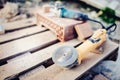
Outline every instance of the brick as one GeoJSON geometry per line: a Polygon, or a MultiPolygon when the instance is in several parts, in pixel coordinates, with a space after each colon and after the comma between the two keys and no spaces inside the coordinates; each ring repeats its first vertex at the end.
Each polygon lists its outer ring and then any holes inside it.
{"type": "Polygon", "coordinates": [[[75,27],[76,33],[77,31],[78,39],[82,41],[83,41],[87,38],[91,36],[93,34],[93,30],[91,28],[90,24],[88,22],[84,22],[86,23],[76,25],[75,27]]]}
{"type": "Polygon", "coordinates": [[[83,21],[79,21],[71,19],[64,18],[60,18],[53,16],[48,15],[48,13],[38,12],[37,15],[37,21],[38,19],[37,24],[39,25],[43,25],[55,33],[58,39],[63,42],[66,41],[70,40],[77,37],[76,34],[74,27],[75,25],[83,23],[81,22],[83,21]]]}

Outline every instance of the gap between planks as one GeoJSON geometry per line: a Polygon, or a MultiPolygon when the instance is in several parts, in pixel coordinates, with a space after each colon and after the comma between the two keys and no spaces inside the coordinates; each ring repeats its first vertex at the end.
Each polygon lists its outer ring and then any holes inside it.
{"type": "Polygon", "coordinates": [[[38,73],[46,68],[42,65],[38,67],[33,70],[30,71],[24,75],[19,77],[20,80],[28,80],[28,77],[38,73]]]}
{"type": "Polygon", "coordinates": [[[28,27],[34,25],[36,25],[36,20],[34,16],[33,18],[29,18],[22,20],[11,22],[3,24],[5,30],[8,31],[9,31],[22,28],[28,27]]]}
{"type": "Polygon", "coordinates": [[[48,30],[44,27],[39,26],[36,26],[28,28],[20,30],[19,30],[9,33],[3,34],[5,35],[0,35],[0,44],[2,44],[12,41],[22,38],[30,36],[35,34],[36,32],[36,34],[43,31],[48,30]]]}
{"type": "Polygon", "coordinates": [[[80,41],[76,39],[72,40],[69,41],[64,43],[60,42],[50,46],[46,48],[31,54],[25,56],[15,60],[14,59],[6,64],[6,65],[1,66],[0,69],[0,76],[1,74],[0,80],[5,78],[14,74],[16,74],[29,68],[33,66],[43,62],[44,61],[45,61],[50,58],[51,58],[52,54],[56,48],[60,47],[62,45],[67,45],[74,46],[80,43],[80,41]]]}
{"type": "Polygon", "coordinates": [[[107,41],[104,46],[104,53],[100,55],[98,54],[96,54],[90,53],[88,57],[87,55],[87,58],[83,61],[82,62],[80,65],[72,69],[68,69],[58,66],[55,64],[53,64],[53,65],[49,67],[44,70],[43,70],[40,72],[29,78],[27,79],[30,80],[74,80],[80,76],[81,76],[88,70],[94,66],[100,61],[102,60],[109,55],[115,50],[118,48],[118,45],[110,41],[107,41]]]}
{"type": "Polygon", "coordinates": [[[7,59],[8,57],[8,59],[12,56],[13,56],[24,53],[25,52],[31,51],[37,48],[43,48],[43,46],[48,46],[48,43],[50,46],[50,42],[52,45],[57,39],[55,35],[50,31],[47,31],[45,32],[31,36],[17,40],[4,44],[0,45],[0,60],[7,59]]]}

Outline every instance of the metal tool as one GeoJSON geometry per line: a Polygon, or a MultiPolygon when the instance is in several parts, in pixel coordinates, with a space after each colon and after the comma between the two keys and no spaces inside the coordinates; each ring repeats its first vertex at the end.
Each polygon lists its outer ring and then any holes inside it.
{"type": "Polygon", "coordinates": [[[106,39],[107,32],[108,30],[113,27],[113,23],[112,25],[108,27],[108,29],[99,29],[96,31],[94,33],[89,39],[84,42],[79,46],[75,49],[74,47],[68,46],[62,46],[55,51],[52,56],[52,59],[54,63],[64,67],[71,68],[74,66],[78,65],[80,64],[83,59],[84,61],[84,59],[89,53],[89,52],[93,51],[91,52],[100,52],[97,50],[95,50],[103,44],[101,43],[104,43],[105,42],[107,38],[106,39]]]}
{"type": "Polygon", "coordinates": [[[70,68],[76,65],[81,63],[81,62],[85,57],[86,56],[87,56],[89,52],[94,50],[98,47],[104,42],[106,41],[106,30],[104,29],[100,29],[96,31],[91,38],[87,40],[82,44],[75,49],[74,47],[68,46],[63,46],[57,49],[53,54],[52,58],[55,63],[61,66],[70,68]]]}
{"type": "Polygon", "coordinates": [[[52,8],[54,9],[52,11],[58,15],[59,15],[59,17],[65,18],[69,18],[77,20],[88,21],[86,20],[92,21],[98,23],[103,27],[101,28],[105,28],[105,26],[99,21],[89,18],[88,15],[79,11],[70,10],[64,7],[62,3],[59,1],[57,1],[52,8]]]}
{"type": "Polygon", "coordinates": [[[93,51],[91,52],[99,52],[99,51],[95,49],[102,45],[102,42],[103,44],[106,40],[106,35],[107,33],[110,34],[115,31],[116,27],[117,27],[115,23],[114,23],[108,27],[107,28],[100,22],[89,18],[87,15],[80,12],[72,11],[65,8],[60,4],[62,3],[57,2],[55,5],[55,9],[60,11],[57,12],[60,12],[60,17],[69,18],[80,20],[86,21],[87,20],[93,21],[99,23],[102,27],[102,29],[99,29],[96,31],[95,32],[92,36],[93,37],[91,37],[82,44],[75,49],[74,47],[68,46],[63,46],[59,48],[53,53],[52,58],[54,63],[64,67],[72,68],[72,67],[77,65],[81,63],[81,62],[89,53],[89,52],[93,51]],[[114,29],[113,27],[114,25],[114,29]]]}

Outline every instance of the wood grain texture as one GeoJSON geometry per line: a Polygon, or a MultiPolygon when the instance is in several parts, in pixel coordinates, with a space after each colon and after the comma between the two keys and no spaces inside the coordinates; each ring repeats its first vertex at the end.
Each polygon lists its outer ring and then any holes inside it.
{"type": "Polygon", "coordinates": [[[28,78],[40,72],[46,68],[42,65],[38,67],[31,71],[30,71],[24,75],[20,76],[19,79],[22,80],[28,80],[28,78]]]}
{"type": "MultiPolygon", "coordinates": [[[[68,45],[68,46],[74,46],[78,44],[81,43],[79,40],[75,39],[68,41],[64,43],[55,44],[56,44],[49,47],[40,51],[40,52],[36,52],[36,54],[38,54],[41,53],[42,54],[42,58],[41,59],[44,59],[40,61],[45,61],[47,59],[52,57],[52,54],[57,48],[61,46],[68,45]]],[[[29,76],[25,80],[35,80],[36,78],[35,77],[36,77],[36,75],[39,75],[41,72],[39,72],[31,76],[29,76]]],[[[49,72],[51,72],[52,71],[52,72],[58,71],[56,73],[59,72],[59,69],[54,69],[53,71],[52,70],[48,72],[49,75],[49,72]],[[54,71],[54,70],[56,70],[54,71]]],[[[38,78],[39,80],[44,80],[41,77],[38,78]]],[[[50,73],[51,76],[52,74],[50,73]]],[[[45,69],[45,71],[47,70],[45,69]]],[[[54,76],[54,74],[53,75],[54,76]]],[[[59,66],[58,67],[59,67],[59,66]]],[[[44,76],[45,77],[45,76],[44,76]]],[[[23,80],[24,80],[24,79],[23,80]]]]}
{"type": "Polygon", "coordinates": [[[104,50],[103,54],[92,54],[92,52],[89,56],[88,55],[86,59],[84,59],[80,65],[72,69],[68,69],[55,65],[55,64],[42,71],[38,74],[37,74],[33,77],[30,79],[28,80],[74,80],[78,77],[80,76],[96,64],[107,56],[111,54],[117,47],[118,49],[118,45],[110,41],[107,41],[104,46],[104,50]]]}
{"type": "Polygon", "coordinates": [[[22,28],[33,25],[37,24],[36,23],[36,21],[34,17],[32,18],[26,19],[12,22],[7,23],[3,24],[5,30],[12,30],[22,28]]]}
{"type": "Polygon", "coordinates": [[[37,26],[33,26],[35,27],[31,27],[26,29],[16,31],[9,33],[3,34],[5,35],[0,35],[0,43],[14,39],[26,36],[27,35],[28,35],[42,31],[46,30],[46,28],[45,27],[37,26]]]}
{"type": "Polygon", "coordinates": [[[57,39],[53,33],[49,31],[46,31],[46,32],[38,34],[24,38],[17,40],[4,44],[0,45],[0,59],[4,59],[5,58],[16,54],[19,53],[32,49],[38,47],[43,47],[41,46],[46,45],[51,42],[57,40],[57,39]]]}
{"type": "MultiPolygon", "coordinates": [[[[62,67],[55,64],[55,65],[50,66],[47,70],[47,68],[38,73],[33,75],[33,76],[27,78],[27,80],[54,80],[55,76],[56,76],[62,72],[67,70],[62,67]],[[57,68],[56,69],[56,67],[57,67],[57,68]]],[[[64,77],[69,77],[70,78],[72,76],[68,74],[70,76],[61,76],[64,77]]],[[[69,80],[69,79],[66,78],[65,80],[69,80]]],[[[74,80],[75,79],[71,79],[70,80],[74,80]]],[[[64,74],[63,73],[63,75],[64,75],[64,74]]],[[[66,74],[65,73],[65,75],[66,75],[66,74]]],[[[57,80],[57,79],[56,78],[56,80],[57,80]]],[[[62,79],[61,78],[61,80],[62,80],[62,79]]]]}
{"type": "MultiPolygon", "coordinates": [[[[7,77],[20,72],[29,68],[39,63],[43,63],[42,62],[47,60],[47,59],[51,58],[52,54],[55,50],[57,48],[61,46],[62,45],[67,45],[74,46],[78,44],[79,43],[81,42],[76,39],[72,40],[71,40],[65,43],[62,43],[60,42],[51,46],[36,52],[31,54],[29,54],[25,56],[23,56],[14,60],[13,58],[13,60],[8,62],[9,63],[0,67],[0,76],[1,74],[0,79],[1,80],[7,77]]],[[[29,77],[24,79],[26,79],[30,80],[27,78],[31,77],[29,76],[27,76],[29,77]]]]}

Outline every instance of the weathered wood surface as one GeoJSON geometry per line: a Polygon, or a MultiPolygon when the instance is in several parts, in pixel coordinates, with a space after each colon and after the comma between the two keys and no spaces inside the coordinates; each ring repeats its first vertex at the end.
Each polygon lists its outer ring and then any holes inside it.
{"type": "Polygon", "coordinates": [[[74,46],[80,43],[80,41],[76,39],[69,41],[65,43],[62,43],[60,42],[51,46],[36,52],[31,54],[29,52],[27,55],[20,57],[15,60],[9,61],[7,64],[0,67],[0,73],[1,77],[0,75],[0,80],[4,79],[5,78],[14,74],[16,74],[29,68],[33,66],[43,62],[44,61],[45,61],[50,58],[51,58],[53,52],[54,52],[56,48],[62,45],[67,45],[74,46]]]}
{"type": "Polygon", "coordinates": [[[44,27],[39,26],[35,26],[33,27],[32,27],[25,29],[15,31],[11,33],[7,33],[3,35],[0,35],[0,42],[1,44],[6,42],[14,40],[19,38],[33,34],[38,32],[46,30],[46,28],[44,27]]]}
{"type": "Polygon", "coordinates": [[[30,71],[24,75],[20,76],[19,79],[22,80],[28,80],[29,75],[30,76],[38,73],[45,69],[46,68],[42,65],[38,67],[33,70],[30,71]]]}
{"type": "MultiPolygon", "coordinates": [[[[5,80],[3,79],[7,77],[15,74],[27,69],[30,67],[31,67],[39,62],[38,58],[34,60],[32,56],[29,56],[32,54],[28,53],[27,54],[26,56],[21,56],[23,57],[18,58],[15,60],[10,61],[9,63],[0,67],[0,73],[1,77],[0,75],[0,80],[5,80]],[[38,61],[37,62],[37,60],[38,60],[38,61]]],[[[42,66],[42,65],[41,64],[41,66],[42,66]]]]}
{"type": "Polygon", "coordinates": [[[19,53],[29,50],[30,50],[37,47],[41,47],[47,45],[47,44],[57,40],[56,36],[50,31],[46,31],[46,32],[38,34],[24,38],[17,40],[4,44],[0,45],[0,59],[4,59],[5,58],[16,54],[19,53]]]}
{"type": "Polygon", "coordinates": [[[18,29],[31,26],[31,25],[35,25],[36,24],[36,20],[33,16],[33,18],[26,19],[12,22],[7,23],[3,24],[4,28],[4,29],[9,31],[10,30],[18,29]]]}
{"type": "MultiPolygon", "coordinates": [[[[31,18],[29,19],[24,20],[8,23],[4,24],[4,26],[6,31],[12,30],[16,30],[17,31],[7,33],[3,35],[0,36],[0,42],[8,41],[10,42],[8,42],[0,44],[0,61],[5,60],[5,58],[8,63],[1,66],[0,67],[0,80],[2,80],[9,76],[14,75],[12,74],[17,74],[24,71],[29,69],[34,66],[43,62],[45,62],[52,57],[52,53],[59,47],[63,45],[69,45],[74,46],[80,43],[80,41],[76,39],[71,40],[64,43],[60,42],[56,43],[57,39],[57,37],[50,31],[45,31],[43,30],[46,30],[46,28],[38,26],[32,26],[36,24],[36,22],[35,18],[31,18]],[[30,51],[35,49],[38,48],[40,49],[38,50],[35,52],[30,51]],[[8,58],[15,55],[16,55],[18,56],[11,59],[8,58]],[[31,36],[24,37],[22,36],[26,36],[27,34],[31,36]],[[45,32],[43,32],[39,33],[36,32],[41,32],[39,31],[43,31],[45,32]],[[25,54],[19,55],[16,54],[20,54],[23,53],[25,54]],[[39,48],[43,47],[43,49],[41,49],[39,48]],[[12,40],[14,41],[10,41],[8,40],[12,40]],[[46,46],[46,48],[44,48],[44,46],[46,46]],[[52,45],[49,45],[51,43],[52,45]],[[28,27],[31,26],[33,27],[28,27]],[[35,33],[37,33],[37,34],[34,34],[35,33]],[[31,35],[30,34],[32,34],[34,35],[31,35]],[[15,40],[13,39],[17,39],[15,40]],[[49,46],[47,46],[48,44],[49,46]],[[19,29],[21,30],[18,30],[19,29]],[[57,44],[54,44],[55,43],[57,44]]],[[[80,76],[96,64],[104,58],[112,53],[118,46],[110,41],[107,41],[105,46],[104,47],[104,53],[99,55],[100,54],[95,54],[91,53],[83,62],[82,60],[82,64],[73,69],[66,69],[62,67],[58,66],[54,64],[46,68],[45,69],[43,65],[40,65],[40,67],[38,70],[36,69],[31,70],[33,71],[31,74],[31,71],[24,75],[23,76],[22,78],[20,75],[20,80],[73,80],[80,76]],[[30,76],[29,74],[30,72],[30,76]]]]}
{"type": "Polygon", "coordinates": [[[104,46],[104,50],[103,54],[94,54],[92,53],[88,56],[87,57],[85,60],[83,60],[81,64],[75,68],[71,69],[67,69],[56,65],[55,64],[49,67],[37,74],[36,74],[33,76],[27,79],[30,80],[74,80],[78,77],[80,76],[96,64],[103,59],[109,55],[116,49],[118,48],[118,45],[110,41],[107,41],[104,46]]]}

